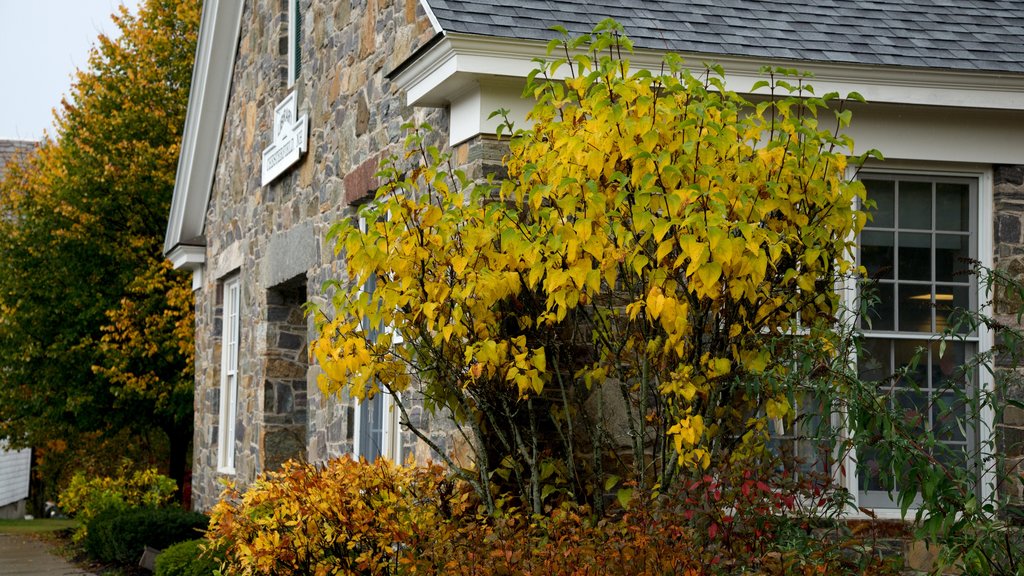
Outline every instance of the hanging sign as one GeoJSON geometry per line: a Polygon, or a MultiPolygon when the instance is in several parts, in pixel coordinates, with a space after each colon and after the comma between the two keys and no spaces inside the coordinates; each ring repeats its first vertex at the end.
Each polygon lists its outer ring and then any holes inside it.
{"type": "Polygon", "coordinates": [[[292,92],[279,104],[274,108],[273,141],[271,145],[264,149],[262,159],[262,185],[265,186],[276,178],[288,168],[296,163],[307,150],[308,144],[308,115],[296,119],[297,111],[296,93],[292,92]]]}

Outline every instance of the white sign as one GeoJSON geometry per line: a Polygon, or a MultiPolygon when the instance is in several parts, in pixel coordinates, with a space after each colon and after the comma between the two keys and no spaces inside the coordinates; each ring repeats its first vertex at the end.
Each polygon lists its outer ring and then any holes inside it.
{"type": "Polygon", "coordinates": [[[297,112],[296,92],[291,92],[274,110],[273,143],[263,151],[262,164],[262,185],[265,186],[281,174],[289,167],[296,163],[307,150],[308,144],[308,116],[304,115],[300,118],[296,118],[297,112]]]}

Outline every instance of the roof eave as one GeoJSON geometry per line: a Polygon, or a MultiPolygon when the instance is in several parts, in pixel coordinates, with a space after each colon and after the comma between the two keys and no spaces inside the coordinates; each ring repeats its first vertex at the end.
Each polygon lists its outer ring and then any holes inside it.
{"type": "Polygon", "coordinates": [[[164,255],[170,255],[177,247],[203,235],[205,214],[210,196],[224,124],[239,37],[243,2],[236,0],[206,0],[204,4],[184,130],[164,246],[164,255]]]}
{"type": "MultiPolygon", "coordinates": [[[[810,81],[818,94],[836,91],[844,96],[851,91],[857,91],[870,102],[1015,110],[1024,110],[1024,75],[1020,74],[789,60],[687,53],[681,53],[684,60],[691,63],[715,62],[725,68],[727,88],[747,94],[756,81],[766,78],[761,71],[764,66],[795,68],[813,75],[810,81]]],[[[444,106],[481,77],[526,77],[536,66],[535,59],[548,57],[546,43],[541,41],[519,40],[446,32],[444,36],[427,50],[417,54],[394,72],[395,84],[407,93],[409,105],[444,106]]],[[[629,58],[633,68],[660,69],[664,51],[638,50],[629,58]]],[[[567,73],[569,68],[563,67],[561,72],[567,73]]]]}

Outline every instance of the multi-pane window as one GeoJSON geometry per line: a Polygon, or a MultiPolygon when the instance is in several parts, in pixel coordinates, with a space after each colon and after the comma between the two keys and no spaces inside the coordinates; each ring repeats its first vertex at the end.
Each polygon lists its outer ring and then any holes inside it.
{"type": "MultiPolygon", "coordinates": [[[[978,310],[976,279],[967,273],[969,259],[978,258],[978,180],[894,175],[870,175],[862,178],[869,200],[873,202],[872,217],[861,233],[859,259],[873,281],[862,296],[871,304],[860,325],[865,336],[858,362],[859,374],[864,381],[876,381],[893,408],[902,413],[912,430],[933,430],[941,442],[934,457],[968,466],[977,444],[976,433],[962,401],[978,383],[958,370],[978,349],[980,335],[962,331],[963,340],[952,340],[940,345],[938,336],[948,328],[955,309],[978,310]]],[[[888,466],[883,447],[858,453],[857,478],[859,506],[886,508],[894,505],[888,491],[893,472],[888,466]]]]}
{"type": "Polygon", "coordinates": [[[224,281],[222,285],[223,295],[221,369],[218,438],[218,470],[225,473],[234,473],[236,421],[238,378],[239,324],[240,296],[240,284],[238,275],[224,281]]]}
{"type": "MultiPolygon", "coordinates": [[[[355,413],[353,450],[356,457],[363,457],[370,461],[382,457],[398,462],[401,457],[398,418],[398,410],[391,394],[383,389],[372,398],[359,401],[355,413]]],[[[373,340],[382,329],[378,326],[371,326],[367,322],[363,327],[373,340]]],[[[365,292],[372,294],[376,288],[376,278],[370,277],[363,288],[365,292]]],[[[360,217],[359,226],[362,231],[366,232],[366,220],[360,217]]],[[[395,334],[392,341],[398,342],[395,334]]]]}

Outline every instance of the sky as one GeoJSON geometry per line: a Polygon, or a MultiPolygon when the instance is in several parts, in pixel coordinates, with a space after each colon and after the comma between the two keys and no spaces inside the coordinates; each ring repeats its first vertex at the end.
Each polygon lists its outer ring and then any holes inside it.
{"type": "Polygon", "coordinates": [[[89,52],[101,33],[111,35],[118,31],[110,17],[123,2],[133,14],[137,11],[138,0],[0,0],[0,139],[40,140],[44,133],[54,136],[52,109],[59,107],[61,99],[69,93],[74,70],[88,67],[89,52]]]}

